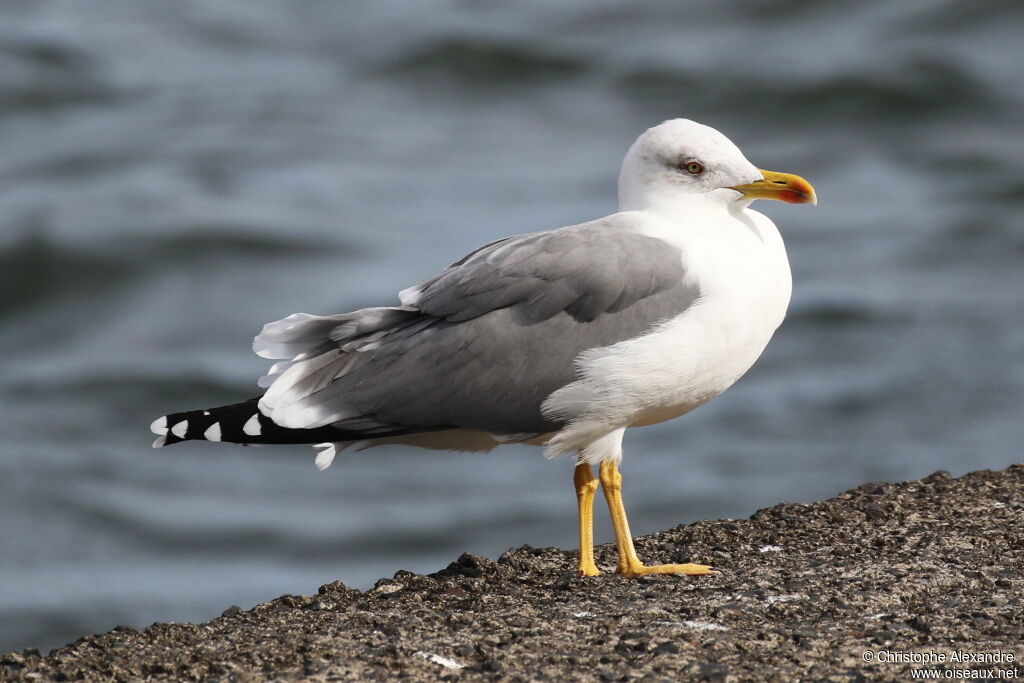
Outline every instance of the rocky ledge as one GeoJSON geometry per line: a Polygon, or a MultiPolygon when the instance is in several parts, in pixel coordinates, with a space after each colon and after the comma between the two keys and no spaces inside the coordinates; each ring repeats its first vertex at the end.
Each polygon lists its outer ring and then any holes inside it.
{"type": "MultiPolygon", "coordinates": [[[[569,573],[576,553],[550,548],[517,548],[496,560],[464,555],[443,571],[426,576],[401,571],[364,593],[333,582],[311,596],[284,596],[246,611],[233,607],[207,624],[155,624],[140,631],[125,627],[79,640],[44,657],[30,651],[0,655],[0,680],[303,680],[324,681],[421,680],[586,681],[911,680],[912,670],[936,669],[937,678],[1024,677],[1024,465],[997,472],[980,471],[955,479],[940,471],[922,480],[895,484],[871,483],[822,502],[807,505],[786,503],[756,512],[750,519],[697,522],[638,539],[641,556],[663,561],[712,563],[722,571],[711,577],[653,577],[630,581],[610,574],[584,579],[569,573]]],[[[613,548],[601,546],[597,564],[614,565],[613,548]]]]}

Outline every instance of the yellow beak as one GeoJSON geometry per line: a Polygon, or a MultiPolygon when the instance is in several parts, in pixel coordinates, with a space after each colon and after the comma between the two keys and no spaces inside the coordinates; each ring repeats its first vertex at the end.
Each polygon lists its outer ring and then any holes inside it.
{"type": "Polygon", "coordinates": [[[763,170],[759,169],[764,179],[747,184],[730,187],[750,199],[771,199],[783,201],[789,203],[808,203],[813,205],[817,203],[815,192],[810,183],[800,176],[763,170]]]}

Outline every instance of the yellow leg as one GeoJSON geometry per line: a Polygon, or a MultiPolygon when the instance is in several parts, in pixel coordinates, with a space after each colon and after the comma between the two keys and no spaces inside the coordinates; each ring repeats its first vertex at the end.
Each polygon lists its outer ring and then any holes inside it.
{"type": "Polygon", "coordinates": [[[656,574],[671,574],[704,575],[716,573],[710,567],[696,564],[671,564],[644,566],[637,556],[629,529],[621,494],[622,478],[615,461],[601,462],[599,475],[611,516],[618,552],[617,573],[629,577],[656,574]]]}
{"type": "Polygon", "coordinates": [[[576,466],[574,473],[574,482],[578,503],[579,539],[579,555],[578,572],[580,576],[594,576],[600,573],[594,561],[593,536],[593,501],[599,482],[593,475],[589,465],[582,463],[576,466]]]}

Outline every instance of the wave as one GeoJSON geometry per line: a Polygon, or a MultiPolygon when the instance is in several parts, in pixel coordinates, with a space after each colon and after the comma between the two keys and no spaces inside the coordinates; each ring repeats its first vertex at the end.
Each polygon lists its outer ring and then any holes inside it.
{"type": "Polygon", "coordinates": [[[868,304],[849,301],[829,300],[803,303],[795,303],[787,317],[787,324],[824,328],[832,328],[848,326],[887,325],[898,321],[897,317],[890,313],[868,304]]]}
{"type": "Polygon", "coordinates": [[[65,42],[35,38],[23,38],[7,37],[0,45],[0,111],[18,112],[47,110],[74,105],[112,102],[125,94],[103,80],[95,61],[84,51],[65,42]]]}
{"type": "Polygon", "coordinates": [[[1024,19],[1024,4],[1016,0],[990,0],[983,2],[924,3],[901,19],[893,22],[888,28],[888,34],[895,37],[918,34],[925,35],[934,35],[938,33],[945,35],[953,34],[983,27],[989,28],[1001,25],[1014,24],[1024,19]]]}
{"type": "Polygon", "coordinates": [[[214,226],[192,225],[172,234],[157,236],[133,237],[130,241],[117,237],[94,240],[86,247],[75,247],[58,242],[42,231],[32,231],[0,250],[0,291],[5,292],[0,304],[0,319],[51,302],[64,296],[74,296],[121,289],[128,283],[148,278],[170,269],[182,270],[213,260],[223,263],[265,261],[336,255],[338,251],[351,253],[351,248],[332,242],[328,244],[254,233],[216,231],[214,226]]]}
{"type": "Polygon", "coordinates": [[[291,233],[287,238],[260,233],[237,231],[226,231],[219,225],[206,226],[194,223],[167,235],[145,238],[138,242],[139,255],[158,255],[162,258],[173,258],[176,262],[216,258],[262,258],[271,259],[315,256],[339,251],[354,252],[351,245],[342,245],[335,241],[328,243],[298,238],[291,233]]]}
{"type": "Polygon", "coordinates": [[[995,108],[1001,105],[990,90],[964,69],[949,62],[930,59],[919,59],[870,72],[834,72],[827,77],[810,80],[795,78],[758,78],[751,75],[725,72],[698,75],[685,70],[661,68],[642,68],[625,73],[616,79],[616,87],[630,96],[661,102],[674,102],[685,96],[687,109],[700,105],[726,110],[741,108],[745,116],[791,115],[795,111],[833,121],[847,117],[889,123],[911,117],[917,122],[924,120],[948,120],[949,114],[970,114],[983,107],[995,108]]]}
{"type": "Polygon", "coordinates": [[[65,292],[90,292],[100,288],[120,287],[134,275],[135,266],[112,255],[101,252],[76,252],[60,246],[39,234],[30,234],[0,252],[0,291],[5,292],[0,302],[0,318],[43,304],[65,292]]]}
{"type": "Polygon", "coordinates": [[[162,372],[139,372],[128,374],[121,371],[98,374],[93,373],[61,379],[58,392],[52,385],[32,380],[6,382],[4,393],[21,401],[38,400],[49,403],[56,401],[75,402],[103,397],[105,401],[129,408],[158,404],[182,403],[211,404],[241,400],[259,393],[254,381],[243,383],[227,380],[214,375],[184,371],[180,368],[172,368],[162,372]]]}
{"type": "Polygon", "coordinates": [[[548,51],[522,43],[502,42],[461,36],[440,38],[413,50],[410,54],[387,65],[385,69],[388,73],[402,75],[447,77],[478,85],[501,85],[514,82],[562,80],[579,76],[588,70],[588,61],[576,56],[548,51]]]}

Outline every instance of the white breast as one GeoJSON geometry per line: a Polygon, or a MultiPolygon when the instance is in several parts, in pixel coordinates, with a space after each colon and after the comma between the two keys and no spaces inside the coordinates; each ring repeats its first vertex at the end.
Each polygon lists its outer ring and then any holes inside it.
{"type": "MultiPolygon", "coordinates": [[[[718,214],[713,221],[702,221],[699,228],[682,231],[664,221],[652,221],[647,231],[681,248],[686,273],[701,289],[700,299],[682,314],[644,336],[590,352],[580,361],[581,378],[567,394],[576,402],[578,419],[559,435],[554,450],[563,452],[607,429],[657,423],[686,413],[728,389],[757,360],[786,313],[791,291],[791,276],[783,242],[772,221],[761,214],[747,209],[729,217],[718,214]],[[580,409],[580,395],[587,396],[587,405],[580,409]]],[[[560,391],[548,400],[555,407],[560,391]]]]}

